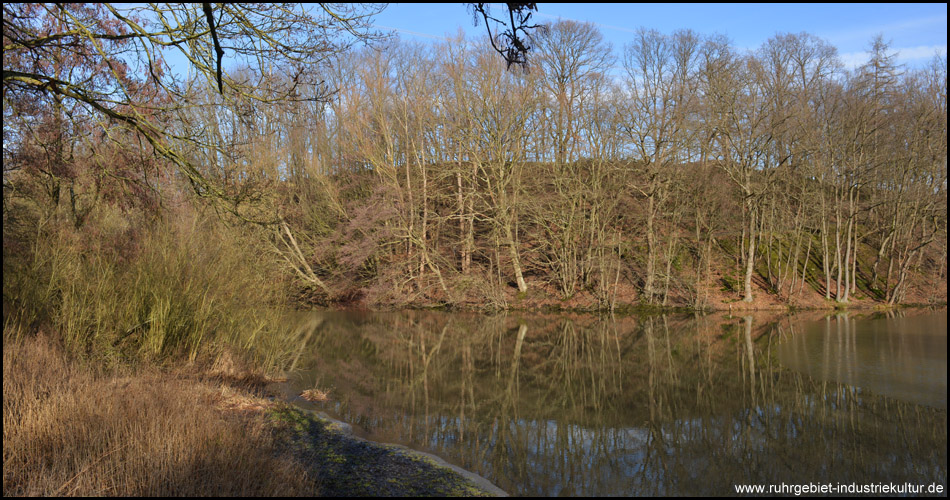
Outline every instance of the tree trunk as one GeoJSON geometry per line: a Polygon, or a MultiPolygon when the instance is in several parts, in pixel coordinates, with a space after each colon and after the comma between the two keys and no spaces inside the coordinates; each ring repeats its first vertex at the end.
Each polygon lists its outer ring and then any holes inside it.
{"type": "Polygon", "coordinates": [[[749,231],[748,252],[746,258],[746,266],[744,284],[745,295],[744,302],[752,302],[753,298],[752,287],[752,280],[754,268],[755,242],[755,233],[756,217],[754,208],[749,207],[750,213],[749,231]]]}

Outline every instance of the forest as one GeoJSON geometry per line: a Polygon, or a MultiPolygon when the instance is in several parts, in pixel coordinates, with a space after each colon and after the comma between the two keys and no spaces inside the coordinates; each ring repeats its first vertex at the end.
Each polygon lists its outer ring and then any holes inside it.
{"type": "Polygon", "coordinates": [[[373,7],[323,5],[319,14],[294,7],[230,6],[140,7],[10,4],[4,6],[3,293],[4,321],[61,331],[80,346],[99,338],[154,353],[200,344],[202,336],[258,324],[261,310],[315,307],[436,307],[491,311],[539,307],[610,311],[633,307],[724,308],[890,306],[905,303],[946,303],[947,150],[946,56],[937,56],[921,70],[900,66],[882,36],[870,41],[870,61],[849,71],[832,45],[807,33],[777,34],[753,51],[739,51],[725,36],[684,30],[666,34],[642,27],[631,45],[611,48],[594,25],[565,20],[529,31],[526,64],[508,65],[487,37],[416,45],[372,30],[373,7]]]}

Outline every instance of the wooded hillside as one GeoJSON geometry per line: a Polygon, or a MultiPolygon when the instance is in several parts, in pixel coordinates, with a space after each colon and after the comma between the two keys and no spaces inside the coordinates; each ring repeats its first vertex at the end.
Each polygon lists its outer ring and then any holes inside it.
{"type": "MultiPolygon", "coordinates": [[[[922,69],[902,68],[881,38],[871,41],[871,61],[848,72],[829,43],[806,33],[776,35],[754,52],[742,53],[721,35],[640,30],[635,43],[612,49],[593,25],[562,21],[532,33],[527,70],[507,66],[486,40],[461,40],[423,46],[389,40],[358,47],[312,25],[249,22],[266,11],[220,13],[218,27],[224,49],[224,86],[217,82],[214,50],[196,42],[204,14],[195,6],[161,35],[144,36],[156,19],[140,12],[141,32],[112,6],[46,6],[4,5],[4,311],[15,310],[33,319],[54,318],[79,286],[108,289],[116,282],[133,289],[177,261],[169,292],[192,275],[223,284],[220,293],[235,300],[281,302],[370,306],[443,305],[480,309],[544,306],[610,309],[631,304],[722,309],[735,300],[758,306],[946,302],[947,243],[947,87],[945,55],[922,69]],[[157,42],[178,37],[193,59],[191,77],[173,77],[157,42]],[[289,45],[314,47],[313,39],[328,40],[321,53],[294,52],[289,45]],[[251,25],[276,27],[274,33],[247,31],[251,25]],[[243,289],[225,293],[230,278],[243,289]]],[[[146,299],[122,324],[146,321],[156,302],[146,299]]]]}

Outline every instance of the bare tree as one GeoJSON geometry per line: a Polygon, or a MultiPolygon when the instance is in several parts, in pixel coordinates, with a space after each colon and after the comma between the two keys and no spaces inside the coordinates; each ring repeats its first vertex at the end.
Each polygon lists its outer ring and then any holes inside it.
{"type": "MultiPolygon", "coordinates": [[[[242,97],[264,103],[298,98],[297,88],[302,85],[321,87],[321,70],[329,57],[346,49],[355,40],[366,40],[375,36],[368,28],[368,19],[380,9],[320,4],[317,15],[300,5],[219,4],[212,8],[208,4],[176,5],[125,6],[106,4],[5,4],[3,28],[4,48],[3,88],[6,102],[4,118],[22,115],[16,110],[17,96],[38,95],[76,103],[107,128],[110,121],[123,123],[137,131],[159,155],[178,167],[200,195],[231,202],[222,206],[233,208],[241,199],[212,182],[181,152],[180,142],[202,142],[203,138],[173,133],[169,127],[172,118],[187,107],[190,92],[168,69],[165,50],[177,51],[205,81],[223,91],[227,99],[242,97]],[[56,73],[47,56],[53,51],[65,51],[71,58],[84,62],[83,70],[67,74],[56,73]],[[236,78],[221,69],[222,49],[225,56],[253,69],[258,78],[236,78]],[[263,78],[274,71],[292,76],[286,79],[263,78]]],[[[325,88],[309,98],[327,99],[331,89],[325,88]]]]}
{"type": "Polygon", "coordinates": [[[543,25],[531,24],[532,11],[537,11],[537,3],[506,3],[508,20],[498,19],[492,15],[490,4],[480,3],[471,3],[476,26],[481,18],[487,30],[489,42],[494,50],[503,56],[509,69],[513,64],[528,68],[527,54],[532,49],[528,43],[530,36],[529,30],[544,29],[543,25]],[[492,23],[503,26],[503,30],[492,33],[492,23]]]}
{"type": "Polygon", "coordinates": [[[538,213],[538,218],[544,222],[538,225],[546,231],[544,256],[545,264],[554,271],[562,295],[566,297],[573,295],[578,283],[586,280],[590,263],[590,242],[586,240],[590,233],[592,220],[588,215],[590,194],[579,166],[580,158],[591,156],[589,136],[585,136],[583,112],[597,108],[593,101],[605,84],[605,75],[613,62],[610,47],[593,24],[562,21],[552,25],[546,32],[536,34],[536,91],[542,103],[538,119],[545,136],[539,147],[547,149],[546,144],[550,144],[551,152],[543,151],[538,156],[553,159],[551,182],[552,197],[547,208],[538,213]]]}
{"type": "Polygon", "coordinates": [[[645,229],[647,248],[644,296],[648,303],[652,303],[656,294],[657,262],[660,244],[657,240],[657,218],[664,203],[669,201],[671,175],[671,167],[687,160],[686,147],[689,130],[688,116],[693,110],[695,64],[699,47],[699,38],[690,32],[680,32],[673,36],[665,36],[653,30],[640,29],[636,40],[625,48],[626,92],[625,106],[620,107],[622,129],[628,138],[633,149],[637,167],[643,171],[643,183],[633,185],[647,201],[645,229]]]}

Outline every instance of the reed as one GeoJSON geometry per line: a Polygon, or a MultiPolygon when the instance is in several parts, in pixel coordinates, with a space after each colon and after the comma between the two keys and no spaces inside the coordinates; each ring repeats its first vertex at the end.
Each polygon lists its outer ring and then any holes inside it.
{"type": "Polygon", "coordinates": [[[287,359],[291,333],[283,326],[284,285],[276,259],[263,248],[263,240],[229,227],[214,217],[192,215],[136,224],[134,232],[124,218],[106,213],[79,231],[68,225],[51,226],[37,233],[26,255],[10,256],[15,262],[4,266],[4,297],[10,313],[3,316],[32,332],[39,328],[61,335],[66,351],[94,357],[109,366],[129,361],[174,362],[183,359],[194,361],[200,353],[236,349],[262,367],[278,370],[287,359]]]}

